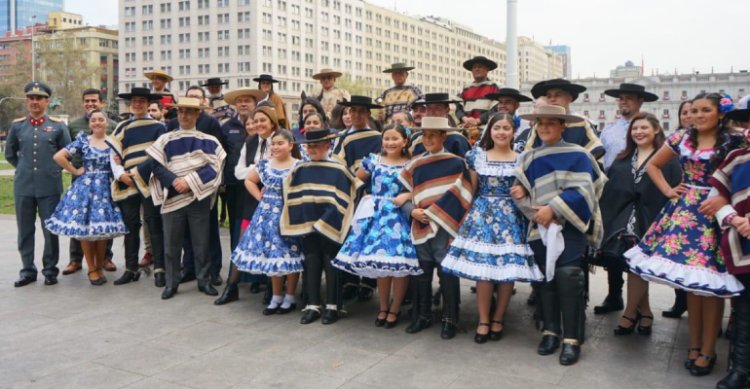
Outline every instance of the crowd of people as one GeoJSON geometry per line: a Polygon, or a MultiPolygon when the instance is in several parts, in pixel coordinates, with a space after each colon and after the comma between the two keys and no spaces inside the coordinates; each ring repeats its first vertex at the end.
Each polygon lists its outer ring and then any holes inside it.
{"type": "Polygon", "coordinates": [[[220,305],[239,300],[239,282],[249,282],[251,294],[265,290],[263,315],[288,314],[302,308],[300,324],[337,322],[346,304],[378,297],[377,327],[397,327],[404,305],[411,305],[406,333],[419,333],[434,324],[433,305],[440,305],[440,337],[455,338],[460,312],[460,278],[475,281],[478,315],[474,341],[479,344],[502,339],[505,317],[516,281],[533,285],[528,301],[542,335],[536,352],[543,356],[559,352],[560,365],[576,364],[584,341],[589,266],[607,268],[609,293],[594,314],[624,311],[613,335],[650,335],[655,320],[648,294],[650,281],[674,287],[676,305],[662,315],[676,318],[688,311],[690,345],[684,367],[694,376],[708,375],[713,369],[726,299],[732,299],[730,321],[725,331],[732,338],[730,373],[717,384],[721,388],[741,388],[750,385],[750,242],[749,199],[748,97],[735,103],[727,94],[702,93],[680,107],[680,129],[667,137],[655,116],[641,111],[643,104],[659,99],[640,85],[624,83],[604,93],[617,99],[620,118],[601,130],[569,108],[586,87],[561,79],[540,81],[527,96],[515,89],[500,87],[487,76],[498,64],[479,55],[462,64],[474,79],[453,100],[450,93],[426,93],[406,82],[413,67],[399,62],[386,69],[395,83],[377,99],[350,94],[334,85],[342,73],[327,68],[312,76],[322,84],[319,92],[303,96],[294,127],[270,74],[257,77],[258,89],[242,88],[221,92],[226,82],[216,77],[190,88],[179,99],[165,87],[173,78],[160,69],[147,73],[153,88],[135,88],[118,96],[128,102],[130,112],[117,124],[102,111],[102,93],[92,88],[82,92],[85,115],[67,125],[45,112],[52,89],[38,81],[25,87],[27,115],[11,123],[5,157],[16,168],[14,190],[19,250],[23,264],[16,288],[35,282],[34,241],[36,213],[44,223],[43,273],[45,286],[57,284],[58,235],[70,237],[70,261],[62,274],[79,272],[84,258],[91,285],[106,284],[105,271],[116,271],[111,251],[113,238],[124,236],[125,269],[113,284],[130,284],[152,270],[163,300],[173,298],[183,284],[196,280],[198,289],[220,305]],[[230,235],[230,266],[222,294],[215,287],[224,284],[219,224],[226,214],[230,235]],[[74,176],[70,189],[62,196],[61,168],[74,176]],[[532,113],[516,114],[521,103],[535,102],[532,113]],[[139,261],[141,234],[146,252],[139,261]]]}

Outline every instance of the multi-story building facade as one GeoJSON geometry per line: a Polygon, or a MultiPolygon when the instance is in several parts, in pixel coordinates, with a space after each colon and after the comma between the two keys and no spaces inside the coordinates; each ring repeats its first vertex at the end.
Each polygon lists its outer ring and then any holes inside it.
{"type": "Polygon", "coordinates": [[[255,86],[251,79],[262,73],[271,74],[280,81],[274,88],[287,102],[288,110],[296,114],[300,92],[317,93],[320,85],[310,77],[320,69],[328,66],[342,71],[354,82],[366,87],[365,93],[375,96],[391,85],[390,76],[381,72],[393,62],[406,62],[416,67],[408,81],[417,84],[424,92],[441,91],[457,93],[472,77],[461,65],[463,61],[476,55],[484,55],[497,61],[500,67],[489,76],[500,82],[504,81],[504,45],[476,34],[468,28],[446,20],[432,17],[416,18],[358,0],[203,0],[193,1],[119,0],[121,33],[120,40],[120,90],[128,90],[134,86],[149,85],[144,73],[156,68],[163,68],[175,78],[169,87],[178,94],[210,77],[219,77],[229,81],[229,88],[255,86]]]}
{"type": "MultiPolygon", "coordinates": [[[[587,117],[601,129],[608,123],[615,121],[620,116],[617,106],[616,99],[605,95],[604,90],[618,88],[620,83],[626,82],[644,85],[647,90],[660,97],[656,102],[646,103],[642,106],[642,111],[653,113],[660,120],[665,131],[670,133],[677,129],[679,117],[678,109],[681,102],[693,98],[698,94],[704,92],[713,92],[728,93],[736,100],[750,93],[750,73],[744,72],[735,73],[699,74],[665,75],[607,78],[586,78],[572,81],[585,86],[587,90],[581,94],[571,106],[572,110],[587,117]]],[[[523,91],[528,91],[534,83],[527,83],[522,85],[523,91]]],[[[523,110],[529,111],[532,107],[524,105],[523,110]]]]}
{"type": "Polygon", "coordinates": [[[557,78],[563,78],[565,73],[563,56],[546,48],[541,44],[528,37],[522,36],[518,38],[519,66],[519,80],[521,84],[536,82],[543,80],[557,78]]]}
{"type": "Polygon", "coordinates": [[[40,23],[47,23],[48,13],[63,10],[63,0],[0,0],[0,35],[4,35],[9,32],[12,34],[17,30],[40,23]]]}
{"type": "Polygon", "coordinates": [[[572,78],[572,63],[571,50],[570,46],[564,45],[551,45],[544,48],[560,55],[563,63],[563,78],[569,79],[572,78]]]}

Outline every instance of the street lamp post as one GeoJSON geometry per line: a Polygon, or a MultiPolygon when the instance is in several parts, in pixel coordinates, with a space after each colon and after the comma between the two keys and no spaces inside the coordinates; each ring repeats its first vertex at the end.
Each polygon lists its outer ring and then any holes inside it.
{"type": "Polygon", "coordinates": [[[32,82],[35,81],[35,55],[34,34],[36,22],[36,15],[32,15],[34,16],[31,16],[32,21],[31,40],[31,49],[32,77],[32,82]]]}

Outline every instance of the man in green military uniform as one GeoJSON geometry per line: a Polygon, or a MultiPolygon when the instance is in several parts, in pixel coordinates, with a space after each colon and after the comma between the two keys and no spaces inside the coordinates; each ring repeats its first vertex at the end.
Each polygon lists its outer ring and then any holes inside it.
{"type": "MultiPolygon", "coordinates": [[[[9,131],[5,153],[6,160],[15,167],[14,186],[14,197],[18,235],[18,247],[23,265],[19,278],[14,285],[20,287],[36,281],[37,269],[34,263],[34,242],[36,217],[37,211],[42,222],[51,216],[59,202],[62,191],[62,181],[61,168],[53,161],[53,155],[71,142],[68,130],[63,122],[46,114],[49,98],[52,93],[51,87],[39,82],[31,82],[25,86],[27,116],[14,120],[9,131]]],[[[45,278],[45,285],[53,285],[57,283],[59,251],[58,237],[50,233],[46,228],[42,227],[44,234],[43,268],[42,272],[45,278]]]]}
{"type": "MultiPolygon", "coordinates": [[[[80,133],[91,134],[88,123],[90,114],[93,110],[103,110],[105,105],[103,99],[103,95],[99,89],[87,89],[82,92],[82,102],[85,113],[84,115],[71,121],[68,125],[71,140],[74,140],[80,133]]],[[[67,266],[62,270],[63,275],[69,275],[81,270],[82,266],[83,253],[80,241],[70,238],[69,253],[70,260],[67,266]]],[[[108,271],[115,271],[116,267],[112,261],[113,254],[111,249],[112,245],[112,239],[108,240],[107,251],[105,257],[104,269],[108,271]]],[[[72,157],[71,162],[76,169],[82,167],[82,157],[75,153],[72,157]]],[[[106,132],[108,136],[113,132],[117,124],[116,122],[108,118],[108,124],[106,132]]],[[[77,179],[74,175],[73,180],[77,179]]]]}

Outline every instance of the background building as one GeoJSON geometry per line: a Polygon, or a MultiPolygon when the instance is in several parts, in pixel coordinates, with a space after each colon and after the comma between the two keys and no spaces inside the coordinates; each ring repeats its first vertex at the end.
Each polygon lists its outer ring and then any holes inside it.
{"type": "Polygon", "coordinates": [[[48,13],[63,10],[63,0],[0,0],[0,35],[5,35],[7,31],[12,33],[16,30],[39,23],[47,23],[48,13]]]}
{"type": "Polygon", "coordinates": [[[120,89],[128,90],[134,86],[149,86],[144,73],[155,68],[163,68],[175,78],[169,89],[180,95],[190,86],[212,77],[219,77],[229,81],[228,88],[257,86],[251,79],[262,73],[270,73],[281,82],[273,87],[285,99],[289,111],[296,115],[301,90],[311,95],[319,92],[319,83],[310,77],[323,67],[332,67],[346,74],[337,84],[347,87],[350,92],[376,96],[391,85],[390,75],[381,72],[394,62],[405,62],[416,67],[408,82],[416,84],[425,92],[445,91],[456,95],[471,78],[471,74],[462,68],[463,61],[476,55],[484,55],[498,62],[499,69],[489,74],[493,80],[503,83],[505,56],[503,44],[472,32],[470,28],[436,17],[414,17],[358,0],[210,0],[186,1],[120,0],[120,89]]]}
{"type": "Polygon", "coordinates": [[[628,60],[624,65],[617,66],[616,68],[610,71],[610,78],[635,78],[643,76],[643,70],[642,66],[636,66],[633,62],[628,60]]]}
{"type": "Polygon", "coordinates": [[[572,69],[571,48],[566,45],[551,45],[544,47],[548,50],[558,54],[562,57],[563,67],[563,77],[568,79],[572,78],[572,69]]]}
{"type": "MultiPolygon", "coordinates": [[[[608,89],[617,89],[622,82],[641,84],[645,86],[646,90],[659,96],[659,100],[649,103],[644,103],[641,111],[653,113],[660,120],[665,131],[670,133],[677,129],[679,121],[679,106],[682,101],[688,100],[703,92],[729,93],[735,101],[750,93],[750,74],[746,72],[735,73],[697,74],[665,75],[626,77],[594,78],[586,78],[571,81],[586,86],[586,89],[571,106],[571,110],[587,117],[601,129],[608,123],[615,121],[620,116],[616,99],[605,95],[604,91],[608,89]]],[[[533,82],[522,85],[523,91],[527,91],[531,89],[533,82]]],[[[526,104],[521,107],[527,112],[531,110],[530,104],[526,104]]]]}
{"type": "Polygon", "coordinates": [[[521,36],[518,38],[519,66],[519,81],[521,84],[555,78],[561,78],[565,77],[565,61],[562,55],[548,49],[541,44],[528,37],[521,36]]]}

